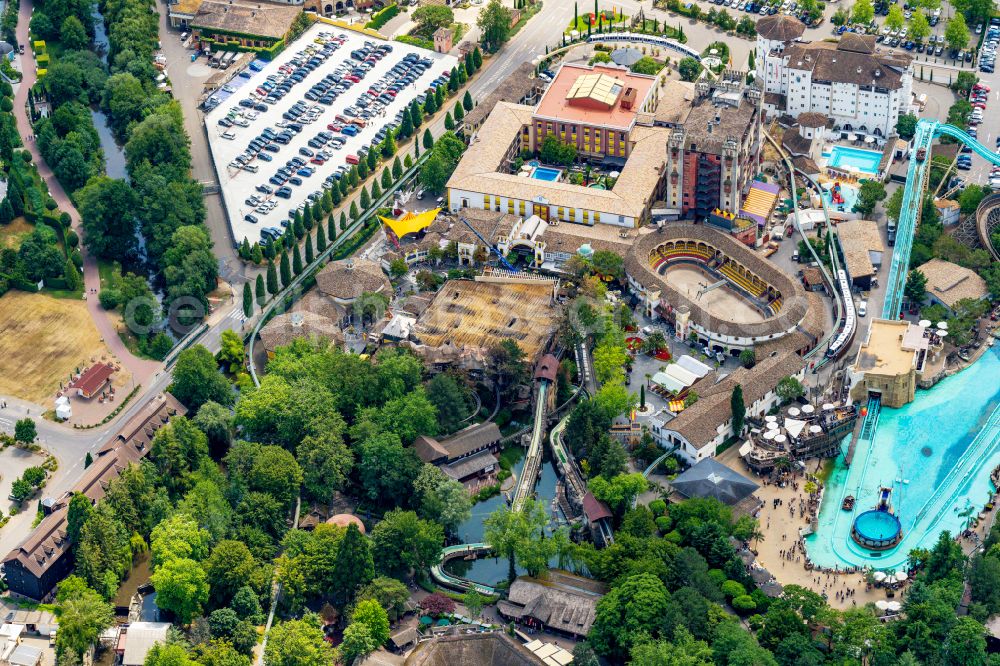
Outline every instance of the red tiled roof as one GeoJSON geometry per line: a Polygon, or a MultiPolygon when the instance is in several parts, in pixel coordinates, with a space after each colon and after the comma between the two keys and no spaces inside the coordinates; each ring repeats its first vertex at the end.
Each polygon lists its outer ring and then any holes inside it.
{"type": "Polygon", "coordinates": [[[605,503],[599,500],[589,491],[583,498],[583,509],[589,522],[595,522],[601,519],[609,518],[613,515],[605,503]]]}
{"type": "Polygon", "coordinates": [[[78,389],[86,394],[91,395],[102,387],[115,371],[114,367],[109,364],[103,363],[99,363],[92,366],[83,372],[80,377],[70,384],[70,388],[78,389]]]}

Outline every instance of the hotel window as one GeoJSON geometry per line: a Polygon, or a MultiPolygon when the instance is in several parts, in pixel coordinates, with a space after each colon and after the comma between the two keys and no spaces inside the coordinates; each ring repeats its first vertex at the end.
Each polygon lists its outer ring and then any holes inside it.
{"type": "Polygon", "coordinates": [[[510,214],[514,214],[514,201],[512,200],[508,200],[508,213],[510,214]]]}
{"type": "Polygon", "coordinates": [[[519,204],[519,214],[524,217],[526,209],[526,205],[524,201],[520,201],[519,204]]]}
{"type": "Polygon", "coordinates": [[[491,195],[484,195],[484,209],[487,210],[491,209],[492,199],[491,195]]]}
{"type": "Polygon", "coordinates": [[[560,219],[565,219],[565,211],[564,207],[558,207],[557,210],[557,217],[560,219]]]}

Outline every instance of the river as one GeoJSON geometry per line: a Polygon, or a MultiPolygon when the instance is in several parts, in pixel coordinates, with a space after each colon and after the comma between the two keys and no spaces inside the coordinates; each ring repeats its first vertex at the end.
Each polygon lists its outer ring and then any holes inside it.
{"type": "MultiPolygon", "coordinates": [[[[91,113],[93,121],[98,133],[105,160],[105,172],[109,177],[119,179],[127,179],[127,172],[125,155],[123,147],[118,145],[110,128],[106,114],[98,109],[92,108],[91,113]]],[[[106,65],[109,48],[109,43],[103,19],[96,2],[93,7],[93,15],[95,33],[93,50],[102,58],[106,65]]]]}

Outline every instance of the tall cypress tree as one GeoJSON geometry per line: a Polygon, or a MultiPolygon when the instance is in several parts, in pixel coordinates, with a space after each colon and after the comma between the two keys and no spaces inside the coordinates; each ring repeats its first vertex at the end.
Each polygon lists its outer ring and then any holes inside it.
{"type": "MultiPolygon", "coordinates": [[[[322,224],[319,224],[317,229],[317,233],[316,248],[317,253],[322,253],[326,248],[327,242],[326,237],[326,233],[322,224]]],[[[332,221],[332,214],[328,220],[332,221]]]]}
{"type": "Polygon", "coordinates": [[[392,176],[389,167],[385,167],[381,175],[381,182],[383,190],[388,190],[392,185],[392,176]]]}
{"type": "MultiPolygon", "coordinates": [[[[329,240],[332,244],[337,237],[337,232],[336,223],[332,214],[328,220],[328,227],[327,229],[329,240]]],[[[343,213],[340,214],[343,215],[343,213]]]]}
{"type": "Polygon", "coordinates": [[[410,110],[411,119],[415,132],[422,124],[423,114],[421,109],[415,98],[411,103],[410,110]]]}
{"type": "Polygon", "coordinates": [[[403,170],[402,165],[398,156],[394,160],[392,167],[392,176],[393,180],[398,180],[402,176],[403,170]]]}
{"type": "Polygon", "coordinates": [[[246,317],[251,317],[254,311],[253,300],[253,294],[249,282],[245,282],[243,286],[243,312],[246,317]]]}
{"type": "Polygon", "coordinates": [[[281,283],[283,288],[287,288],[292,281],[291,268],[287,250],[283,251],[281,255],[279,271],[280,271],[281,283]]]}
{"type": "Polygon", "coordinates": [[[331,590],[334,602],[341,606],[349,604],[360,587],[366,585],[374,579],[375,574],[372,550],[369,540],[362,535],[356,525],[351,523],[338,546],[333,568],[335,574],[331,582],[331,590]]]}
{"type": "Polygon", "coordinates": [[[267,277],[267,292],[273,296],[277,294],[280,290],[278,283],[277,275],[273,260],[268,262],[267,277]]]}
{"type": "MultiPolygon", "coordinates": [[[[340,231],[343,232],[349,227],[346,212],[342,211],[339,219],[339,223],[340,231]]],[[[356,207],[353,209],[356,210],[356,207]]]]}
{"type": "Polygon", "coordinates": [[[293,246],[292,259],[292,269],[296,277],[301,274],[303,270],[303,264],[301,255],[298,244],[293,246]]]}
{"type": "MultiPolygon", "coordinates": [[[[305,262],[307,265],[312,263],[315,258],[313,247],[312,235],[307,235],[305,242],[305,262]]],[[[322,224],[319,227],[319,232],[322,232],[322,224]]]]}
{"type": "Polygon", "coordinates": [[[464,95],[462,103],[463,107],[466,112],[473,110],[474,104],[470,92],[467,90],[464,95]]]}
{"type": "Polygon", "coordinates": [[[363,187],[360,196],[360,206],[362,210],[368,210],[371,206],[371,198],[367,189],[363,187]]]}
{"type": "Polygon", "coordinates": [[[373,202],[378,200],[382,196],[382,192],[381,188],[377,179],[373,179],[371,188],[372,198],[373,202]]]}
{"type": "Polygon", "coordinates": [[[429,128],[426,128],[423,137],[422,142],[425,150],[430,150],[433,146],[434,140],[429,128]]]}
{"type": "Polygon", "coordinates": [[[437,108],[439,109],[443,108],[444,104],[445,87],[444,85],[440,85],[435,88],[435,99],[437,108]]]}
{"type": "Polygon", "coordinates": [[[358,211],[357,200],[352,201],[350,208],[350,218],[352,222],[358,220],[360,216],[359,209],[358,211]]]}
{"type": "Polygon", "coordinates": [[[264,279],[262,274],[258,274],[256,277],[255,286],[255,292],[257,304],[262,307],[266,301],[266,295],[264,279]]]}

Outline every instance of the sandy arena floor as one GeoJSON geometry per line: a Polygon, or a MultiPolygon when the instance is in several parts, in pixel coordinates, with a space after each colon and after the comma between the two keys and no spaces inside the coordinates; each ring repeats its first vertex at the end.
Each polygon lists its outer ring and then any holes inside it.
{"type": "Polygon", "coordinates": [[[755,323],[763,321],[764,317],[757,309],[728,286],[716,288],[697,298],[699,290],[716,282],[713,277],[693,266],[676,265],[667,267],[664,276],[668,283],[694,301],[717,318],[736,323],[755,323]]]}

